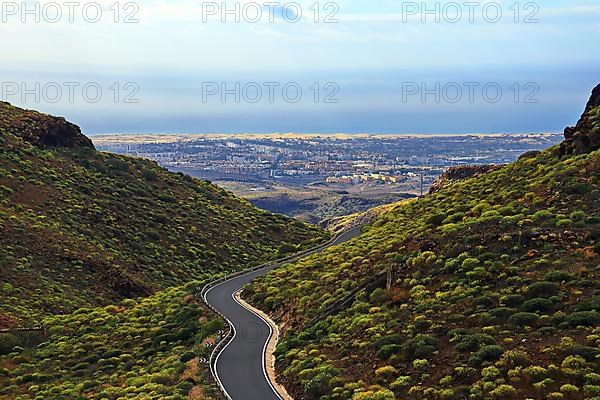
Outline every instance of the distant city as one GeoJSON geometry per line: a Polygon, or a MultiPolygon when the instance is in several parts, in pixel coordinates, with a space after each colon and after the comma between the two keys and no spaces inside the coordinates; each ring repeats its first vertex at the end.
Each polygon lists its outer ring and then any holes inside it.
{"type": "Polygon", "coordinates": [[[171,136],[167,135],[95,136],[94,141],[100,150],[148,158],[171,170],[185,172],[196,177],[209,180],[257,183],[277,182],[288,185],[303,185],[318,183],[349,185],[359,185],[368,182],[385,184],[422,183],[426,188],[449,167],[459,165],[501,164],[512,162],[523,152],[544,149],[563,140],[560,134],[512,134],[508,135],[366,136],[338,135],[326,136],[308,135],[304,136],[292,135],[241,135],[221,136],[209,135],[171,136]]]}

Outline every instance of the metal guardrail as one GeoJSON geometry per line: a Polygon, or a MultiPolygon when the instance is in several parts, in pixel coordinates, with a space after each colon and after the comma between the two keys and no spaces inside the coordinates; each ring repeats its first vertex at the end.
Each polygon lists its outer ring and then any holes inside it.
{"type": "Polygon", "coordinates": [[[348,232],[348,230],[336,235],[326,242],[314,247],[277,260],[272,261],[241,271],[231,274],[208,283],[202,287],[198,287],[196,293],[196,297],[203,301],[208,307],[212,311],[227,322],[229,326],[227,334],[223,336],[212,352],[209,359],[209,366],[211,374],[217,384],[218,389],[225,399],[229,400],[233,400],[226,391],[216,373],[216,358],[222,349],[229,343],[233,336],[234,328],[228,319],[211,305],[207,301],[206,296],[207,292],[216,286],[235,278],[254,272],[271,267],[284,264],[318,252],[327,248],[334,244],[338,239],[348,232]]]}

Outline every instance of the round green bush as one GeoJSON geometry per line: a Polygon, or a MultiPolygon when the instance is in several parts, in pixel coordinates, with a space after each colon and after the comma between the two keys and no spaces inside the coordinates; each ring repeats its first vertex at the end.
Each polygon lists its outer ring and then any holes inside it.
{"type": "Polygon", "coordinates": [[[554,271],[547,274],[544,279],[547,281],[560,283],[561,282],[569,282],[573,280],[574,276],[571,274],[565,271],[554,271]]]}
{"type": "Polygon", "coordinates": [[[583,392],[585,396],[589,397],[600,396],[600,386],[598,385],[585,385],[583,389],[583,392]]]}
{"type": "Polygon", "coordinates": [[[491,345],[496,343],[495,339],[491,336],[486,334],[474,334],[464,336],[461,340],[456,346],[456,350],[460,352],[470,352],[478,350],[484,345],[491,345]]]}
{"type": "Polygon", "coordinates": [[[557,221],[556,226],[558,228],[565,228],[573,226],[573,221],[569,219],[564,219],[557,221]]]}
{"type": "Polygon", "coordinates": [[[403,347],[403,351],[406,357],[410,359],[419,358],[425,358],[429,357],[436,351],[439,344],[439,340],[431,335],[419,334],[414,337],[406,342],[403,347]]]}
{"type": "Polygon", "coordinates": [[[388,344],[381,346],[381,347],[376,354],[379,359],[385,360],[389,359],[392,355],[400,353],[402,349],[402,345],[392,344],[388,344]]]}
{"type": "Polygon", "coordinates": [[[517,307],[521,305],[525,300],[525,297],[519,294],[514,294],[510,295],[504,296],[500,299],[502,304],[508,307],[517,307]]]}
{"type": "Polygon", "coordinates": [[[544,298],[535,298],[526,301],[521,305],[520,310],[526,312],[550,312],[554,308],[554,304],[551,300],[544,298]]]}
{"type": "Polygon", "coordinates": [[[518,311],[514,308],[504,307],[498,307],[500,308],[491,309],[489,312],[491,315],[501,320],[505,320],[518,311]]]}
{"type": "Polygon", "coordinates": [[[486,362],[492,362],[497,361],[501,357],[504,352],[504,350],[501,346],[497,345],[492,345],[488,346],[485,346],[476,352],[472,354],[469,360],[469,363],[474,366],[480,366],[486,362]]]}
{"type": "Polygon", "coordinates": [[[558,294],[559,294],[560,290],[558,286],[555,283],[546,281],[541,281],[534,283],[528,287],[527,294],[528,298],[549,298],[558,294]]]}
{"type": "Polygon", "coordinates": [[[193,351],[189,351],[185,353],[180,357],[180,361],[185,363],[186,362],[196,357],[196,353],[193,351]]]}
{"type": "Polygon", "coordinates": [[[533,326],[538,319],[539,319],[539,315],[534,313],[524,312],[520,312],[511,316],[508,321],[512,326],[520,327],[533,326]]]}
{"type": "Polygon", "coordinates": [[[571,327],[584,326],[589,327],[593,327],[600,324],[600,314],[596,311],[582,311],[580,312],[576,312],[572,314],[567,316],[565,320],[561,325],[565,324],[566,326],[571,327]]]}

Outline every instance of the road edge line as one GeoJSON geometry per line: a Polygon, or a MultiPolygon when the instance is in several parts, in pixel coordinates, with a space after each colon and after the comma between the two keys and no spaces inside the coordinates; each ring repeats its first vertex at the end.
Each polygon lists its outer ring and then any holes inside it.
{"type": "Polygon", "coordinates": [[[235,293],[235,298],[239,304],[262,319],[271,329],[271,335],[263,351],[263,362],[267,372],[268,381],[280,397],[284,400],[294,400],[292,396],[287,392],[286,388],[277,381],[277,375],[275,369],[275,358],[274,353],[280,338],[280,333],[279,328],[275,322],[265,313],[249,304],[241,298],[241,290],[235,293]]]}
{"type": "MultiPolygon", "coordinates": [[[[336,242],[352,231],[357,229],[360,236],[361,225],[357,225],[350,228],[339,232],[328,241],[312,248],[284,258],[265,263],[265,264],[229,275],[203,285],[197,288],[196,295],[218,316],[226,321],[230,326],[230,332],[233,331],[233,337],[227,341],[226,337],[221,339],[211,354],[209,361],[209,369],[216,381],[219,389],[227,399],[233,400],[222,383],[217,371],[217,362],[226,347],[230,345],[237,334],[235,327],[231,321],[208,302],[207,296],[210,291],[219,286],[229,281],[251,273],[271,269],[275,269],[286,263],[295,261],[303,257],[307,257],[333,246],[341,244],[336,242]],[[212,358],[219,346],[224,346],[218,353],[214,362],[212,362],[212,358]]],[[[269,356],[273,357],[272,364],[274,364],[274,359],[273,354],[279,338],[279,327],[272,321],[268,315],[244,302],[248,306],[247,310],[253,313],[265,322],[271,330],[270,335],[271,337],[263,350],[263,372],[265,372],[267,362],[266,359],[266,349],[272,338],[276,337],[269,356]],[[260,313],[263,313],[265,317],[262,317],[260,313]]],[[[283,386],[277,383],[274,365],[268,369],[272,371],[273,378],[266,374],[265,375],[269,384],[277,396],[281,398],[281,395],[275,387],[273,382],[288,396],[285,400],[294,400],[283,386]]],[[[234,294],[232,294],[233,299],[236,300],[234,294]]]]}
{"type": "Polygon", "coordinates": [[[220,343],[217,344],[211,353],[209,360],[209,368],[211,373],[217,382],[218,385],[223,394],[228,400],[232,400],[232,398],[227,391],[222,383],[217,371],[217,363],[221,355],[224,351],[233,341],[237,335],[237,331],[233,323],[226,317],[211,306],[207,301],[207,296],[210,291],[215,288],[225,283],[226,281],[220,283],[209,289],[204,293],[203,299],[208,306],[221,318],[225,319],[225,320],[230,327],[230,330],[233,334],[231,338],[228,341],[227,338],[223,338],[220,343]],[[215,353],[220,345],[224,345],[222,349],[218,351],[213,366],[212,359],[215,353]],[[227,343],[223,344],[227,339],[227,343]]]}

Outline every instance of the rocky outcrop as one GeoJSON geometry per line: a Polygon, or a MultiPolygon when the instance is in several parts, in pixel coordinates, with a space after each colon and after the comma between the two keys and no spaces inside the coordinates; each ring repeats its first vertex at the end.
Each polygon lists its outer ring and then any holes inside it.
{"type": "Polygon", "coordinates": [[[591,97],[586,106],[585,111],[578,122],[575,127],[567,127],[564,132],[565,140],[560,146],[559,152],[561,157],[568,156],[574,154],[585,154],[600,149],[600,84],[593,91],[591,97]]]}
{"type": "Polygon", "coordinates": [[[0,102],[0,134],[9,133],[22,138],[33,145],[40,147],[56,147],[79,148],[83,147],[94,149],[94,145],[90,139],[81,133],[81,129],[77,126],[67,121],[61,117],[56,117],[29,110],[22,109],[5,102],[0,102]]]}
{"type": "Polygon", "coordinates": [[[430,189],[430,194],[438,192],[453,182],[465,180],[479,175],[489,173],[497,170],[503,167],[503,165],[482,165],[478,166],[459,166],[450,168],[435,181],[430,189]]]}

